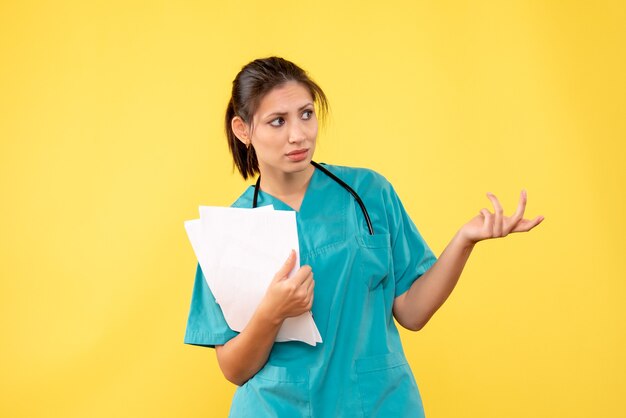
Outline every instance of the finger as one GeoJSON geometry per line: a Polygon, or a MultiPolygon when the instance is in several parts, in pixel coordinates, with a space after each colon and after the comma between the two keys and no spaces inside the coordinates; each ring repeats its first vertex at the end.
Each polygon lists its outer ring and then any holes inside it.
{"type": "Polygon", "coordinates": [[[527,200],[527,192],[523,189],[520,194],[520,199],[515,213],[507,220],[505,218],[505,224],[504,231],[505,235],[513,231],[518,223],[522,220],[525,211],[527,200]]]}
{"type": "Polygon", "coordinates": [[[305,309],[310,311],[312,307],[315,294],[314,293],[314,280],[312,286],[309,290],[307,304],[305,309]]]}
{"type": "Polygon", "coordinates": [[[310,266],[304,264],[291,278],[291,284],[296,288],[302,286],[304,282],[308,279],[312,279],[312,270],[310,266]]]}
{"type": "Polygon", "coordinates": [[[307,283],[306,294],[306,298],[307,302],[313,297],[314,289],[314,284],[315,284],[314,280],[310,280],[308,284],[307,283]]]}
{"type": "Polygon", "coordinates": [[[503,213],[503,209],[501,205],[496,196],[491,193],[487,193],[487,196],[491,201],[494,207],[495,214],[494,216],[493,233],[495,237],[501,237],[503,232],[503,221],[504,217],[503,213]]]}
{"type": "Polygon", "coordinates": [[[279,280],[287,278],[289,274],[293,269],[295,265],[296,257],[295,250],[292,249],[287,259],[276,274],[275,276],[275,280],[279,280]]]}
{"type": "Polygon", "coordinates": [[[312,291],[311,285],[313,281],[310,275],[302,284],[302,285],[296,288],[293,294],[293,302],[296,303],[299,307],[303,308],[309,303],[312,291]]]}
{"type": "Polygon", "coordinates": [[[307,305],[306,308],[307,311],[311,311],[313,305],[314,297],[313,293],[312,292],[310,300],[307,305]]]}
{"type": "Polygon", "coordinates": [[[483,208],[480,212],[483,216],[484,218],[483,225],[482,230],[483,228],[483,233],[489,237],[493,237],[493,214],[490,213],[487,209],[483,208]]]}
{"type": "Polygon", "coordinates": [[[529,231],[542,222],[545,218],[542,216],[538,216],[532,220],[523,219],[523,220],[519,222],[513,230],[512,232],[525,232],[529,231]]]}
{"type": "Polygon", "coordinates": [[[300,289],[303,289],[305,293],[303,294],[307,295],[313,282],[314,282],[313,274],[311,271],[311,274],[307,276],[300,286],[300,289]]]}

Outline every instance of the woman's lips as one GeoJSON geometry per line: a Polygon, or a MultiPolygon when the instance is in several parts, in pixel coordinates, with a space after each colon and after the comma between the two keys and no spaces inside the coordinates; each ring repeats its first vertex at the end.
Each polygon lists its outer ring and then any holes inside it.
{"type": "Polygon", "coordinates": [[[299,150],[293,151],[287,154],[286,153],[287,158],[291,160],[292,161],[300,161],[304,160],[307,156],[308,152],[308,149],[303,149],[299,150]]]}

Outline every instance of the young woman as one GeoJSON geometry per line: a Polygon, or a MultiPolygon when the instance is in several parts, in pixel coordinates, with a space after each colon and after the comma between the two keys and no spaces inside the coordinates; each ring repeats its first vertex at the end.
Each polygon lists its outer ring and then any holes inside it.
{"type": "Polygon", "coordinates": [[[394,319],[405,328],[416,331],[423,327],[451,293],[475,244],[482,240],[530,230],[544,219],[523,219],[527,195],[522,192],[516,213],[508,218],[494,195],[488,194],[494,208],[494,214],[485,209],[460,228],[438,259],[425,243],[389,182],[371,170],[318,164],[313,161],[318,129],[317,111],[323,118],[328,108],[324,92],[301,68],[284,59],[273,57],[254,61],[244,66],[233,82],[232,96],[226,112],[226,131],[234,163],[245,179],[260,174],[255,186],[250,186],[232,206],[248,208],[272,204],[275,209],[296,211],[302,268],[287,278],[295,263],[294,253],[289,254],[284,266],[276,273],[252,319],[240,334],[229,329],[198,265],[185,342],[215,348],[220,368],[227,379],[239,386],[233,400],[230,415],[234,417],[373,417],[421,417],[424,413],[417,386],[404,354],[394,319]],[[273,342],[284,319],[302,314],[311,309],[324,343],[313,346],[298,342],[273,342]]]}

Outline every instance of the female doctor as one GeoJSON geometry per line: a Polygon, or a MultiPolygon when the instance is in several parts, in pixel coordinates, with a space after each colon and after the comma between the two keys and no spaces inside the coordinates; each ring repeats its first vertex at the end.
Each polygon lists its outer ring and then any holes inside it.
{"type": "Polygon", "coordinates": [[[496,196],[487,194],[495,211],[484,210],[460,228],[438,259],[424,241],[389,182],[372,170],[317,164],[313,160],[318,130],[318,112],[323,119],[328,108],[325,93],[301,68],[282,58],[272,57],[254,61],[244,66],[235,79],[225,118],[227,137],[235,165],[244,178],[260,175],[255,186],[250,186],[232,206],[246,208],[272,204],[276,210],[296,211],[302,268],[287,278],[295,263],[295,253],[287,254],[285,264],[275,275],[254,315],[241,333],[229,329],[198,265],[185,338],[185,343],[215,348],[219,365],[226,379],[239,386],[234,396],[230,413],[234,417],[423,417],[424,411],[416,383],[405,357],[394,319],[403,327],[416,331],[423,327],[451,293],[475,244],[481,240],[504,237],[513,232],[526,232],[540,223],[544,218],[523,219],[527,195],[522,191],[516,213],[506,217],[496,196]],[[313,346],[298,342],[275,343],[275,338],[284,320],[311,310],[324,343],[313,346]]]}

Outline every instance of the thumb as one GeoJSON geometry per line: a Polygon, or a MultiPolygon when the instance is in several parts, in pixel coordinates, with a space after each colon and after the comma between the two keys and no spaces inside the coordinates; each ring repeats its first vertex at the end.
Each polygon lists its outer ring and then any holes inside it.
{"type": "Polygon", "coordinates": [[[287,259],[275,276],[275,280],[280,280],[286,278],[294,267],[295,265],[296,257],[295,250],[292,249],[287,259]]]}

